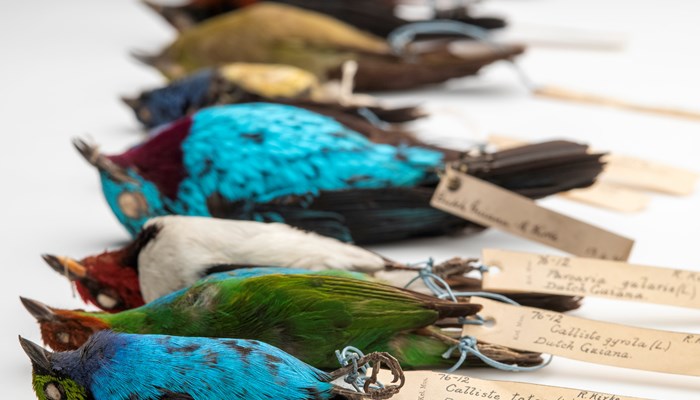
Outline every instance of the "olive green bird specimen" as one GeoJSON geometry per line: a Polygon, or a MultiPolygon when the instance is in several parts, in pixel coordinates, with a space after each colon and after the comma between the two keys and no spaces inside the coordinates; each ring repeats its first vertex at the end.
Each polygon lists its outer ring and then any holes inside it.
{"type": "MultiPolygon", "coordinates": [[[[312,275],[273,275],[248,278],[206,279],[190,287],[163,297],[138,308],[114,314],[53,309],[32,300],[22,299],[26,308],[40,323],[43,341],[56,350],[63,351],[78,348],[96,331],[110,329],[117,332],[184,336],[249,339],[259,340],[277,347],[318,368],[333,369],[338,365],[333,350],[351,345],[368,352],[389,351],[406,368],[443,368],[451,366],[455,360],[444,359],[441,355],[458,342],[435,325],[442,322],[455,324],[453,319],[476,314],[481,308],[480,304],[456,303],[375,282],[350,279],[344,277],[312,275]]],[[[542,363],[539,354],[516,351],[483,343],[479,349],[489,357],[508,364],[533,365],[542,363]]]]}
{"type": "Polygon", "coordinates": [[[440,83],[452,78],[476,74],[483,66],[499,60],[509,59],[523,52],[523,46],[504,45],[496,47],[480,43],[481,49],[459,56],[452,53],[449,49],[448,43],[440,42],[420,51],[409,45],[408,54],[400,56],[393,54],[391,47],[384,39],[362,31],[325,15],[281,4],[262,3],[216,17],[182,33],[173,43],[156,56],[135,56],[144,62],[154,66],[171,79],[180,78],[196,70],[236,62],[286,64],[298,67],[313,73],[323,81],[339,79],[342,75],[343,64],[349,61],[356,61],[358,67],[355,79],[356,90],[402,90],[428,84],[440,83]]]}

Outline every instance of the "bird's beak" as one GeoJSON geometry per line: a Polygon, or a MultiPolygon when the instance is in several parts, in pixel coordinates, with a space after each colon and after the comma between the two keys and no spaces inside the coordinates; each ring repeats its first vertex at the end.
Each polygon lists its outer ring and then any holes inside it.
{"type": "Polygon", "coordinates": [[[138,182],[128,174],[127,170],[119,166],[100,153],[97,146],[89,143],[81,139],[77,138],[73,140],[73,144],[76,149],[85,159],[89,163],[97,168],[98,170],[103,171],[110,175],[116,181],[124,183],[132,183],[137,184],[138,182]]]}
{"type": "Polygon", "coordinates": [[[50,267],[60,274],[67,276],[68,280],[75,281],[87,277],[87,269],[78,262],[70,258],[45,254],[42,257],[50,267]]]}
{"type": "Polygon", "coordinates": [[[20,296],[20,300],[29,313],[39,322],[46,321],[51,321],[56,319],[56,314],[49,307],[44,304],[37,301],[26,298],[20,296]]]}
{"type": "Polygon", "coordinates": [[[52,353],[46,350],[42,347],[30,341],[19,336],[20,345],[28,356],[32,362],[34,364],[48,371],[51,371],[51,366],[50,357],[52,353]]]}
{"type": "Polygon", "coordinates": [[[136,111],[140,108],[141,104],[141,103],[138,98],[121,97],[122,102],[124,103],[128,106],[135,111],[136,111]]]}

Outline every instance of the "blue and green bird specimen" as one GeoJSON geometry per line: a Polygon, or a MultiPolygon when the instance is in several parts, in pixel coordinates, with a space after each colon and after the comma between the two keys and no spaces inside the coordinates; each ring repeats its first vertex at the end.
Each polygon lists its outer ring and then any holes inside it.
{"type": "MultiPolygon", "coordinates": [[[[343,125],[334,119],[292,106],[262,103],[210,107],[168,125],[146,141],[119,155],[103,156],[96,148],[78,140],[76,146],[86,159],[99,169],[104,195],[113,212],[132,235],[136,235],[148,218],[172,214],[284,223],[343,240],[367,243],[397,240],[417,236],[446,234],[477,225],[433,208],[429,203],[446,160],[443,152],[425,147],[376,143],[343,125]]],[[[550,142],[489,154],[462,157],[459,161],[471,174],[506,188],[534,198],[592,184],[602,169],[600,154],[588,154],[587,146],[566,142],[550,142]]]]}
{"type": "MultiPolygon", "coordinates": [[[[127,333],[250,339],[259,340],[279,348],[307,363],[321,369],[332,369],[338,364],[333,354],[335,349],[350,345],[368,352],[389,352],[406,368],[445,368],[454,364],[454,360],[444,359],[441,355],[457,342],[458,336],[437,326],[454,326],[457,318],[473,315],[481,309],[481,305],[464,302],[457,303],[371,281],[365,281],[335,276],[307,275],[303,274],[285,275],[272,274],[245,278],[205,279],[188,288],[163,297],[138,308],[113,314],[54,309],[33,300],[22,299],[24,306],[38,320],[44,342],[56,350],[70,350],[79,347],[95,332],[107,329],[127,333]]],[[[501,347],[482,344],[481,352],[502,362],[523,365],[541,364],[540,354],[518,352],[501,347]]],[[[479,361],[469,360],[471,365],[479,361]]]]}
{"type": "Polygon", "coordinates": [[[384,389],[371,389],[366,393],[354,392],[332,384],[332,380],[349,372],[347,368],[341,368],[331,373],[321,371],[268,344],[252,340],[126,334],[103,331],[92,336],[81,348],[72,351],[52,353],[29,341],[20,337],[21,346],[29,357],[33,368],[33,388],[39,400],[215,400],[229,399],[252,400],[275,399],[279,400],[389,398],[399,390],[403,383],[403,374],[393,358],[387,354],[369,354],[362,361],[373,362],[375,366],[384,364],[390,367],[398,385],[389,385],[384,389]]]}

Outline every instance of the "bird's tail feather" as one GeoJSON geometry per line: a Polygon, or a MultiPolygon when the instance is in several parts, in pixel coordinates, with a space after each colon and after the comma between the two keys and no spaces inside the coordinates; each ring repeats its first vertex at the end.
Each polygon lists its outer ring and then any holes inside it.
{"type": "Polygon", "coordinates": [[[602,172],[604,165],[601,159],[604,154],[590,152],[587,145],[561,140],[532,144],[488,154],[482,154],[465,157],[457,163],[465,166],[468,173],[479,178],[534,199],[541,198],[561,192],[589,186],[594,183],[598,175],[602,172]]]}

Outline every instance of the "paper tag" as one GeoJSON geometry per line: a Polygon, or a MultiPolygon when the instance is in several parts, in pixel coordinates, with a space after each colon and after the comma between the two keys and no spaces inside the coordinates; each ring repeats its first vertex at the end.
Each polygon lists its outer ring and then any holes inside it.
{"type": "Polygon", "coordinates": [[[482,261],[485,265],[498,267],[499,271],[495,273],[484,273],[482,284],[483,289],[492,291],[525,292],[580,296],[589,296],[677,306],[700,309],[700,272],[635,265],[615,261],[534,254],[491,249],[484,249],[482,253],[482,261]]]}
{"type": "Polygon", "coordinates": [[[604,175],[604,179],[622,183],[626,185],[652,190],[675,195],[688,195],[693,193],[696,182],[698,178],[698,174],[690,171],[656,162],[628,156],[623,156],[615,154],[611,154],[606,157],[607,164],[605,168],[604,175]]]}
{"type": "MultiPolygon", "coordinates": [[[[472,399],[508,400],[604,400],[644,400],[640,398],[601,393],[588,390],[582,390],[517,382],[484,380],[471,377],[452,374],[427,371],[405,371],[405,384],[398,394],[393,396],[391,400],[449,400],[472,399]]],[[[382,370],[379,375],[379,380],[383,382],[391,381],[391,374],[386,370],[382,370]]]]}
{"type": "Polygon", "coordinates": [[[626,188],[612,183],[599,181],[587,188],[571,190],[560,194],[561,197],[616,211],[630,213],[643,211],[647,206],[650,200],[650,196],[644,193],[626,188]]]}
{"type": "Polygon", "coordinates": [[[483,325],[463,325],[463,336],[472,336],[482,341],[522,350],[546,353],[582,361],[627,368],[696,376],[700,376],[700,334],[689,334],[640,328],[579,318],[541,309],[510,305],[491,300],[474,297],[471,302],[482,304],[484,308],[479,313],[487,322],[483,325]]]}
{"type": "Polygon", "coordinates": [[[559,213],[540,207],[530,199],[474,177],[456,171],[449,167],[439,184],[431,201],[431,206],[483,225],[497,228],[559,249],[575,255],[605,259],[626,260],[630,254],[634,241],[559,213]]]}
{"type": "Polygon", "coordinates": [[[490,134],[487,139],[488,143],[493,146],[494,146],[500,150],[504,150],[517,147],[523,146],[529,144],[528,141],[503,135],[490,134]]]}

